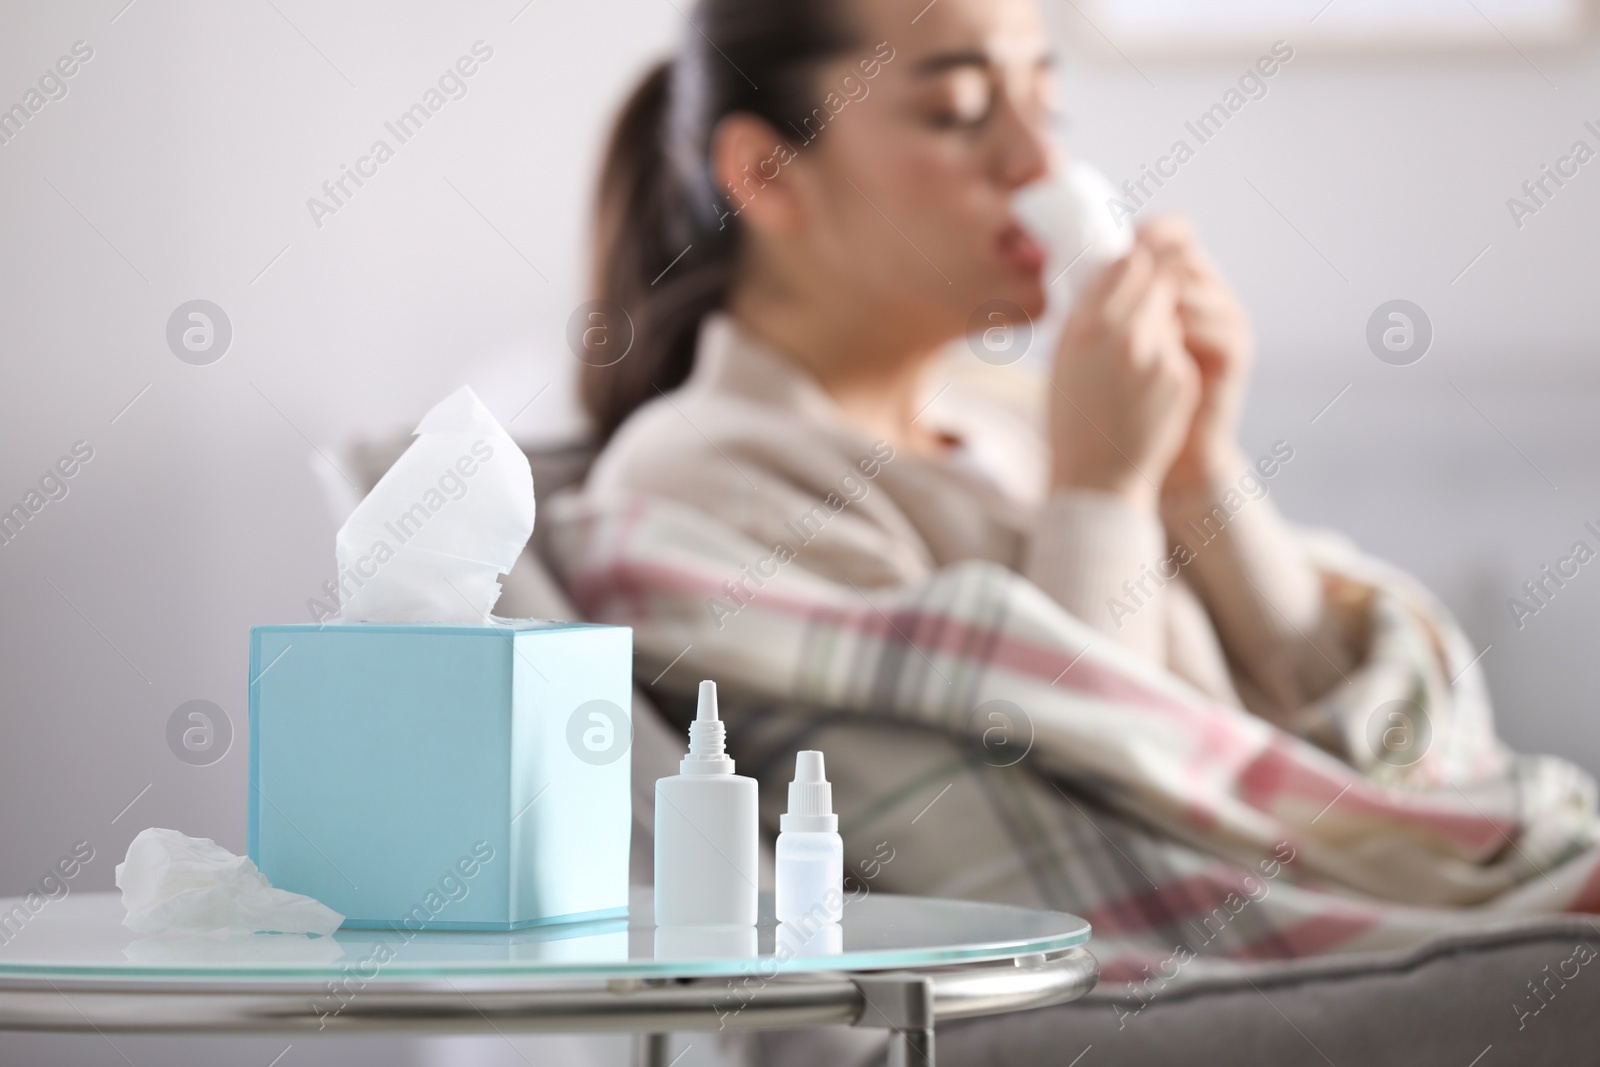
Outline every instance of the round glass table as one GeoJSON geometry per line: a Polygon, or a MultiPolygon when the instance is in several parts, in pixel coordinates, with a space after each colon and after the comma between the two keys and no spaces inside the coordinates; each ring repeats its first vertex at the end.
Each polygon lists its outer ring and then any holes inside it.
{"type": "Polygon", "coordinates": [[[933,1029],[938,1020],[1000,1013],[1068,1002],[1091,990],[1098,976],[1087,923],[1073,915],[974,902],[867,893],[848,901],[841,924],[777,924],[766,893],[756,928],[675,930],[653,926],[650,889],[635,888],[628,919],[554,925],[509,932],[342,930],[329,937],[265,934],[225,937],[140,937],[122,927],[123,909],[116,893],[79,893],[57,900],[0,899],[0,1030],[199,1033],[330,1032],[631,1031],[637,1033],[640,1063],[662,1062],[668,1032],[851,1025],[890,1030],[890,1063],[933,1063],[933,1029]]]}

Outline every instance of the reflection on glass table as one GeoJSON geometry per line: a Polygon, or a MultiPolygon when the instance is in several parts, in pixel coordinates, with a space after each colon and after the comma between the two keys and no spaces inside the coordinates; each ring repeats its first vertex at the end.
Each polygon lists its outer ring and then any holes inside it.
{"type": "MultiPolygon", "coordinates": [[[[79,893],[47,904],[0,947],[0,977],[45,974],[55,977],[152,978],[320,978],[382,956],[381,974],[391,979],[460,976],[680,977],[736,974],[777,963],[787,970],[873,970],[1008,958],[1075,947],[1089,940],[1089,925],[1072,915],[969,902],[868,893],[848,903],[838,930],[786,929],[780,939],[769,893],[762,896],[760,923],[744,930],[655,928],[649,890],[635,888],[630,918],[546,926],[506,932],[379,930],[341,930],[329,938],[266,934],[221,939],[141,937],[123,928],[121,902],[115,893],[79,893]]],[[[0,901],[0,915],[8,914],[21,900],[0,901]]]]}
{"type": "Polygon", "coordinates": [[[0,1030],[189,1032],[570,1031],[628,1030],[640,1034],[641,1062],[663,1062],[665,1031],[853,1025],[890,1029],[893,1056],[931,1064],[935,1020],[1018,1010],[1073,1000],[1094,986],[1098,967],[1086,949],[1090,927],[1076,916],[992,904],[866,893],[847,903],[842,923],[775,923],[770,894],[763,895],[758,925],[733,929],[656,929],[649,888],[634,889],[629,918],[556,925],[509,932],[342,930],[330,937],[262,934],[227,937],[139,937],[123,927],[120,898],[114,893],[78,893],[31,908],[22,900],[0,900],[0,1030]]]}

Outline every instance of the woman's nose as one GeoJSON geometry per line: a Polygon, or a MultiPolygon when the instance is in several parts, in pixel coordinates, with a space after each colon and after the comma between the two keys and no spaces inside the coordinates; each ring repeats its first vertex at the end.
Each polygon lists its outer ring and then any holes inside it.
{"type": "Polygon", "coordinates": [[[999,177],[1007,188],[1017,188],[1035,181],[1049,172],[1056,152],[1051,132],[1045,121],[1018,108],[1009,98],[1003,106],[1000,143],[999,177]]]}

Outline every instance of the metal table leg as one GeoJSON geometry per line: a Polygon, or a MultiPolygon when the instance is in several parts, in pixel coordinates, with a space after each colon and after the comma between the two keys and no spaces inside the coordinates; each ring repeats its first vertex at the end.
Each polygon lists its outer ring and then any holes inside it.
{"type": "Polygon", "coordinates": [[[890,1029],[888,1067],[935,1067],[933,983],[928,976],[909,974],[854,975],[851,980],[862,993],[866,1006],[854,1025],[890,1029]]]}
{"type": "Polygon", "coordinates": [[[667,1067],[670,1035],[665,1033],[637,1033],[635,1037],[635,1047],[634,1062],[637,1067],[667,1067]]]}

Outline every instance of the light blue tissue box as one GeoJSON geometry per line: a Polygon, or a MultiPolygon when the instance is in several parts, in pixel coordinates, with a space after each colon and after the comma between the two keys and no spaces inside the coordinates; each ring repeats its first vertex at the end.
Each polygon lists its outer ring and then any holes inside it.
{"type": "Polygon", "coordinates": [[[498,930],[627,915],[630,813],[632,631],[625,627],[532,620],[497,620],[495,625],[330,623],[256,626],[251,629],[248,853],[273,886],[314,897],[346,916],[345,927],[498,930]]]}

